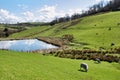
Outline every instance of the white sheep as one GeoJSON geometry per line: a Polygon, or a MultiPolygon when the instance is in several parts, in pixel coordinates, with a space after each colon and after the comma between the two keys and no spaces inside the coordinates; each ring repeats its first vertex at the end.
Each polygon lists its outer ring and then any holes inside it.
{"type": "Polygon", "coordinates": [[[98,64],[101,63],[100,59],[99,58],[95,58],[97,59],[95,60],[98,64]]]}
{"type": "Polygon", "coordinates": [[[80,66],[80,71],[82,67],[87,73],[88,69],[88,65],[85,63],[81,63],[80,66]]]}

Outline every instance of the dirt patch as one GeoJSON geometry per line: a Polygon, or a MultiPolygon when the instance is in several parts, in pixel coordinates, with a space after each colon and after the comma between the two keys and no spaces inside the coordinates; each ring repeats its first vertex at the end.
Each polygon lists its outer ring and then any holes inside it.
{"type": "Polygon", "coordinates": [[[64,39],[59,38],[47,37],[39,37],[41,38],[37,38],[37,39],[45,42],[51,44],[61,47],[68,43],[68,41],[64,39]]]}

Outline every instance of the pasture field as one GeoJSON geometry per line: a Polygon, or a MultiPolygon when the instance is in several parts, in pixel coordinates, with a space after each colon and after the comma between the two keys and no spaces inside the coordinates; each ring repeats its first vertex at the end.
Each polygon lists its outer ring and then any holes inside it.
{"type": "Polygon", "coordinates": [[[66,34],[72,34],[74,37],[74,39],[72,43],[70,44],[71,48],[77,48],[82,49],[86,48],[91,49],[97,49],[102,48],[106,50],[111,48],[115,48],[120,46],[120,25],[117,24],[120,23],[120,11],[116,12],[111,12],[103,14],[99,14],[91,16],[84,17],[80,19],[75,20],[67,22],[60,23],[53,26],[41,26],[34,28],[18,33],[16,33],[10,36],[9,38],[17,38],[21,37],[25,38],[30,37],[30,38],[39,37],[61,37],[66,34]],[[114,46],[111,46],[111,44],[114,44],[114,46]]]}
{"type": "Polygon", "coordinates": [[[42,32],[46,31],[49,27],[47,26],[40,26],[36,27],[31,28],[33,27],[30,28],[30,29],[17,33],[14,34],[9,37],[12,38],[25,38],[28,37],[26,38],[30,37],[33,38],[34,35],[39,34],[42,32]]]}
{"type": "Polygon", "coordinates": [[[0,80],[119,80],[120,78],[120,64],[116,63],[113,63],[103,62],[100,64],[95,64],[94,61],[82,60],[68,59],[55,57],[53,56],[44,56],[40,54],[34,53],[19,52],[9,51],[0,50],[0,80]],[[84,72],[80,71],[80,67],[79,66],[83,61],[89,65],[89,69],[88,72],[84,72]]]}

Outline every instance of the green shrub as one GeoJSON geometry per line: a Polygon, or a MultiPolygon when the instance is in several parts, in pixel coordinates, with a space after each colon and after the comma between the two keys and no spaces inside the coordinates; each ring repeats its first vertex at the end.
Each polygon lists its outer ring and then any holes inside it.
{"type": "Polygon", "coordinates": [[[74,37],[74,36],[70,34],[66,34],[62,36],[62,39],[65,39],[71,42],[73,41],[74,37]]]}

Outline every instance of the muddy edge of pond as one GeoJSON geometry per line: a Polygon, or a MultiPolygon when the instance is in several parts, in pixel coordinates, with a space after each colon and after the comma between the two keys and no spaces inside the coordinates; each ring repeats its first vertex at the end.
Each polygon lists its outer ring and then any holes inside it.
{"type": "Polygon", "coordinates": [[[45,38],[41,37],[43,38],[36,38],[39,40],[47,43],[50,44],[57,46],[59,48],[52,48],[50,49],[38,50],[32,52],[43,53],[47,53],[59,51],[64,49],[63,48],[65,49],[66,48],[68,47],[66,45],[64,45],[68,43],[68,41],[60,39],[61,38],[53,38],[43,37],[45,38]]]}
{"type": "Polygon", "coordinates": [[[61,47],[68,43],[68,41],[64,39],[64,40],[60,38],[36,38],[39,40],[47,43],[50,44],[60,47],[61,47]]]}

